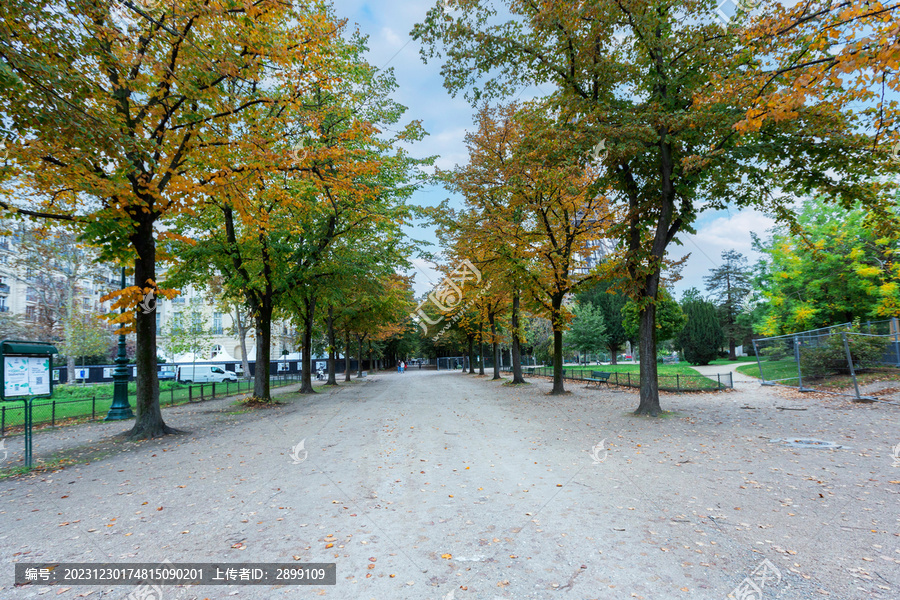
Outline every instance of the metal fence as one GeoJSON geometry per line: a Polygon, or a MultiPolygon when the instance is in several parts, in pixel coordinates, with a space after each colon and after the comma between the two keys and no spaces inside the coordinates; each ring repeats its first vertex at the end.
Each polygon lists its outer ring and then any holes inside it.
{"type": "MultiPolygon", "coordinates": [[[[68,399],[37,399],[32,402],[33,410],[33,424],[55,426],[62,423],[98,420],[104,419],[113,401],[110,385],[110,389],[109,395],[94,395],[68,399]]],[[[254,383],[252,379],[234,383],[228,382],[197,384],[190,385],[166,384],[168,388],[160,390],[160,405],[167,406],[203,401],[252,391],[254,383]]],[[[24,405],[18,402],[0,403],[0,438],[11,430],[21,429],[24,424],[24,405]]],[[[300,372],[270,376],[270,387],[279,387],[300,381],[300,372]]]]}
{"type": "Polygon", "coordinates": [[[860,392],[860,384],[886,375],[893,378],[900,375],[900,325],[896,318],[882,321],[847,323],[824,328],[753,340],[754,351],[763,385],[783,385],[805,391],[819,391],[853,396],[856,400],[871,399],[860,392]]]}
{"type": "MultiPolygon", "coordinates": [[[[658,375],[658,386],[661,391],[680,392],[715,391],[733,388],[733,382],[732,373],[728,372],[711,376],[688,374],[658,375]]],[[[592,372],[609,373],[608,385],[636,388],[640,387],[640,373],[604,371],[602,366],[597,368],[575,369],[568,367],[563,369],[563,378],[567,381],[592,383],[592,372]]],[[[522,366],[523,376],[532,376],[553,377],[553,367],[528,367],[522,366]]],[[[501,371],[511,372],[511,368],[505,367],[501,371]]]]}

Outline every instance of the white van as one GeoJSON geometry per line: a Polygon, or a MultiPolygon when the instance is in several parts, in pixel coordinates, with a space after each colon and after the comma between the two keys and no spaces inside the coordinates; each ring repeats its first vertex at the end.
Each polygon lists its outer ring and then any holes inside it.
{"type": "Polygon", "coordinates": [[[226,371],[222,365],[215,365],[186,365],[179,367],[178,380],[185,383],[230,382],[237,382],[237,375],[231,371],[226,371]]]}

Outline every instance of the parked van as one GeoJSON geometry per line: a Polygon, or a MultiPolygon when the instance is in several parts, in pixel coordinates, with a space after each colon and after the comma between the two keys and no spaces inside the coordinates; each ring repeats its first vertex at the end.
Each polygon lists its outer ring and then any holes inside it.
{"type": "Polygon", "coordinates": [[[230,382],[237,382],[237,376],[234,372],[225,370],[223,366],[217,365],[197,364],[199,365],[186,365],[179,367],[178,380],[185,383],[230,382]]]}

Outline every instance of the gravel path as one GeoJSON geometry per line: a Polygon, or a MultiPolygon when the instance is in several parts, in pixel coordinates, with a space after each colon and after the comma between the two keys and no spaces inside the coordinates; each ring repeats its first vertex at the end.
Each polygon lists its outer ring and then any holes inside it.
{"type": "MultiPolygon", "coordinates": [[[[762,597],[790,600],[812,598],[900,598],[900,484],[891,451],[900,440],[897,406],[853,404],[811,396],[791,397],[772,389],[741,385],[734,392],[663,396],[667,417],[656,420],[631,416],[637,393],[567,384],[572,394],[550,397],[546,378],[516,387],[457,372],[414,371],[383,374],[310,397],[288,394],[282,406],[240,414],[205,403],[216,414],[186,413],[166,420],[193,433],[134,444],[100,439],[114,430],[92,431],[94,442],[113,444],[100,459],[54,472],[0,481],[0,547],[7,563],[40,561],[133,562],[328,562],[338,563],[336,587],[166,587],[160,600],[309,598],[318,596],[367,600],[448,599],[724,599],[766,559],[778,570],[779,579],[766,581],[762,597]],[[812,437],[850,446],[839,450],[799,450],[768,440],[794,436],[812,437]],[[309,455],[296,465],[289,453],[302,439],[309,455]]],[[[0,582],[0,598],[126,598],[131,588],[11,586],[12,564],[0,582]]]]}

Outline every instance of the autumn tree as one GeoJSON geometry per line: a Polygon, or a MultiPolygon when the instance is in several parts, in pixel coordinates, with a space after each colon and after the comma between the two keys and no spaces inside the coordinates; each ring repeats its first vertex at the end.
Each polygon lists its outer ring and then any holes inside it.
{"type": "Polygon", "coordinates": [[[882,87],[897,91],[896,54],[898,47],[895,16],[898,8],[854,0],[843,4],[824,0],[787,7],[772,2],[755,21],[743,10],[723,29],[715,1],[691,0],[675,4],[654,0],[615,2],[597,0],[575,3],[509,1],[505,3],[509,18],[487,3],[460,1],[448,12],[439,2],[411,32],[422,44],[423,59],[441,58],[445,86],[453,93],[465,90],[472,104],[503,98],[528,85],[553,86],[549,96],[559,130],[567,130],[604,163],[595,180],[597,190],[606,190],[622,213],[612,231],[619,240],[619,258],[610,270],[628,283],[625,292],[637,303],[640,325],[640,402],[635,413],[655,416],[660,412],[656,360],[656,308],[667,250],[680,231],[690,232],[699,208],[721,208],[727,203],[758,206],[789,220],[792,194],[820,192],[841,203],[860,199],[877,208],[883,205],[877,191],[889,185],[871,176],[900,169],[883,154],[875,161],[870,150],[884,144],[885,132],[896,125],[897,104],[882,94],[882,87]]]}
{"type": "Polygon", "coordinates": [[[563,305],[565,297],[593,278],[583,267],[583,256],[588,255],[591,242],[601,239],[611,218],[607,199],[592,187],[593,167],[588,157],[574,151],[571,136],[554,127],[545,106],[537,103],[481,109],[477,117],[477,131],[466,136],[470,156],[469,163],[443,176],[447,185],[462,194],[472,214],[464,218],[477,226],[460,229],[462,238],[481,228],[494,247],[502,244],[516,248],[498,259],[508,276],[520,282],[533,308],[549,318],[553,327],[554,394],[565,392],[562,374],[562,354],[563,333],[567,326],[567,314],[563,305]]]}
{"type": "MultiPolygon", "coordinates": [[[[31,193],[19,203],[3,205],[25,216],[66,220],[77,225],[86,240],[101,247],[101,259],[134,264],[134,286],[119,296],[118,307],[134,308],[147,292],[156,289],[158,236],[165,236],[161,222],[186,211],[222,178],[242,177],[262,169],[279,168],[283,163],[273,150],[291,128],[288,122],[312,85],[328,82],[322,67],[331,61],[329,46],[339,29],[324,6],[263,0],[249,4],[212,3],[191,0],[157,3],[145,10],[107,0],[61,4],[48,0],[12,0],[0,6],[0,69],[6,83],[0,89],[15,138],[8,152],[16,170],[9,180],[31,193]],[[254,128],[238,127],[245,111],[266,107],[268,123],[283,133],[276,139],[261,137],[254,128]]],[[[127,312],[137,337],[137,418],[130,435],[134,438],[154,437],[175,431],[164,423],[160,412],[156,363],[155,313],[127,312]]]]}
{"type": "MultiPolygon", "coordinates": [[[[399,228],[411,213],[405,201],[415,188],[413,168],[423,162],[411,158],[399,145],[418,139],[424,134],[416,121],[398,129],[389,137],[379,135],[381,128],[395,128],[405,109],[389,98],[396,85],[390,73],[380,73],[361,58],[366,49],[361,38],[356,36],[334,43],[341,51],[324,74],[329,78],[305,96],[302,108],[291,111],[292,146],[285,143],[272,150],[289,163],[282,169],[252,170],[238,178],[223,176],[209,191],[190,218],[181,219],[181,232],[188,238],[179,245],[180,274],[185,277],[198,277],[202,269],[222,275],[224,288],[250,309],[255,323],[257,375],[253,395],[263,401],[271,399],[266,368],[270,363],[271,320],[278,309],[296,321],[303,333],[302,392],[311,392],[311,345],[319,295],[341,280],[353,285],[377,273],[367,273],[360,267],[365,249],[379,249],[368,254],[397,265],[403,260],[399,228]],[[355,279],[343,277],[350,271],[355,279]]],[[[244,112],[244,128],[257,130],[264,139],[275,140],[281,135],[282,121],[268,119],[270,107],[260,105],[244,112]]]]}

